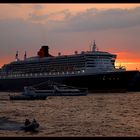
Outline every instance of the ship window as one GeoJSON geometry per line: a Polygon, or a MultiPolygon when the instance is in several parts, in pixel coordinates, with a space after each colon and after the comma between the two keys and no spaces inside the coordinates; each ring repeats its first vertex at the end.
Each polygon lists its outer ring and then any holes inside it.
{"type": "Polygon", "coordinates": [[[80,73],[80,71],[77,72],[80,73]]]}
{"type": "Polygon", "coordinates": [[[87,65],[87,67],[96,67],[93,65],[87,65]]]}

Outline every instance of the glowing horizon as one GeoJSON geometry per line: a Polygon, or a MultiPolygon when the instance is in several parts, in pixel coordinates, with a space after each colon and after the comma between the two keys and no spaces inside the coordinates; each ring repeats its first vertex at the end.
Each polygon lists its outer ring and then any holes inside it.
{"type": "MultiPolygon", "coordinates": [[[[118,58],[120,59],[116,59],[115,64],[116,67],[123,66],[127,69],[125,70],[140,70],[140,59],[136,60],[138,59],[126,60],[125,58],[125,60],[122,58],[118,58]]],[[[12,61],[10,60],[12,59],[7,59],[3,61],[4,62],[0,64],[0,68],[5,64],[11,63],[10,62],[15,61],[14,57],[13,55],[12,61]]],[[[119,55],[116,56],[119,57],[119,55]]],[[[22,59],[21,59],[19,60],[24,60],[22,59]]],[[[65,53],[64,55],[66,55],[65,53]]]]}

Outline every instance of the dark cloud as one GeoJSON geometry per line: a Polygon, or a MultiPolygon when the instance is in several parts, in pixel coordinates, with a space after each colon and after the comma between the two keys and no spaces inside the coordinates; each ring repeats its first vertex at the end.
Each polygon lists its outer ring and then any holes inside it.
{"type": "MultiPolygon", "coordinates": [[[[140,25],[140,9],[139,7],[137,8],[128,10],[124,9],[113,9],[101,11],[96,9],[89,9],[84,12],[77,13],[75,16],[69,16],[69,18],[65,18],[63,21],[59,21],[57,24],[57,28],[53,30],[60,31],[92,31],[103,30],[123,28],[131,27],[140,25]]],[[[52,21],[50,21],[50,24],[52,24],[52,21]]]]}

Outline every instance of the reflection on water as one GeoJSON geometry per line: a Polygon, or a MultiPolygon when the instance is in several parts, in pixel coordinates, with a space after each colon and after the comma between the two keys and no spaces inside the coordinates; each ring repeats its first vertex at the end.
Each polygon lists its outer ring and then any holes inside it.
{"type": "Polygon", "coordinates": [[[140,99],[140,92],[130,93],[123,93],[99,94],[95,93],[84,96],[78,96],[74,97],[70,96],[58,97],[49,97],[45,100],[27,101],[10,101],[8,97],[8,93],[2,93],[1,91],[0,96],[0,136],[33,136],[31,135],[40,136],[46,136],[44,137],[51,136],[140,136],[140,111],[139,107],[140,99]],[[36,134],[26,133],[20,130],[20,128],[26,118],[32,119],[35,118],[40,124],[40,131],[36,134]]]}

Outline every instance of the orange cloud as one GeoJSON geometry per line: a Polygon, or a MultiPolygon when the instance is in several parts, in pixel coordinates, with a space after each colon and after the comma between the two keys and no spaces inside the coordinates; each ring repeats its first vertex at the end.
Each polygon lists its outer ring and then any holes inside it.
{"type": "MultiPolygon", "coordinates": [[[[55,13],[59,13],[61,11],[65,10],[69,10],[72,14],[76,14],[77,12],[81,12],[86,10],[88,9],[95,8],[100,10],[111,9],[118,8],[123,9],[127,9],[134,8],[140,6],[140,4],[132,4],[134,3],[128,4],[96,4],[92,3],[88,4],[49,4],[45,3],[47,4],[1,4],[0,7],[0,19],[15,18],[29,19],[28,18],[30,13],[35,13],[33,14],[41,15],[55,13]],[[35,8],[38,6],[42,6],[42,8],[35,8]]],[[[57,18],[61,17],[63,15],[56,15],[58,16],[57,18]]]]}

